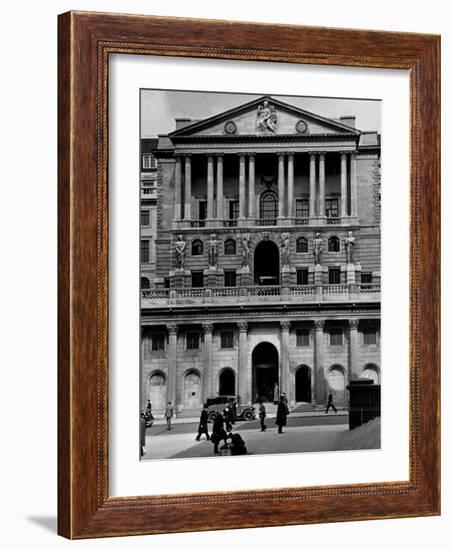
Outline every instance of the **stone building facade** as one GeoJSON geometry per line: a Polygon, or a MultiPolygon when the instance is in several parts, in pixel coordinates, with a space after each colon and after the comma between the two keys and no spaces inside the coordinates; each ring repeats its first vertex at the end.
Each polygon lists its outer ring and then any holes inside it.
{"type": "Polygon", "coordinates": [[[207,397],[224,394],[240,394],[241,403],[272,402],[277,394],[285,391],[291,408],[324,408],[329,388],[333,390],[338,406],[347,406],[346,384],[353,378],[368,377],[380,382],[380,134],[357,130],[353,115],[334,121],[270,97],[263,97],[203,120],[176,119],[176,129],[153,144],[156,161],[156,198],[155,263],[150,271],[148,262],[142,262],[142,276],[149,277],[149,287],[141,290],[141,335],[142,339],[141,398],[143,408],[149,398],[156,412],[163,409],[166,401],[172,401],[178,414],[198,410],[207,397]]]}

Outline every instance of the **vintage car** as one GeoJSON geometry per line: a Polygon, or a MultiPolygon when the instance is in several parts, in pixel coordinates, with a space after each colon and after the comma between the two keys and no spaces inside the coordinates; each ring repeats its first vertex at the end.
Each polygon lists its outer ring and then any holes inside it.
{"type": "MultiPolygon", "coordinates": [[[[228,406],[234,410],[233,406],[237,401],[237,397],[233,395],[225,395],[214,397],[207,399],[208,418],[209,422],[213,422],[214,418],[218,413],[222,413],[224,409],[228,406]]],[[[234,420],[254,420],[256,416],[255,408],[249,405],[242,405],[238,404],[236,407],[236,414],[234,420]]]]}

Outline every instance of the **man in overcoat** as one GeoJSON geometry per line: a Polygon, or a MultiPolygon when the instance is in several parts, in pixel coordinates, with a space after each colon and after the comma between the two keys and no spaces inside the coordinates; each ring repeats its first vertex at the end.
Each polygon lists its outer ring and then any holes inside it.
{"type": "Polygon", "coordinates": [[[287,406],[283,395],[281,395],[278,405],[277,410],[277,412],[275,424],[278,425],[278,433],[283,433],[283,426],[286,426],[287,422],[288,408],[287,406]]]}
{"type": "Polygon", "coordinates": [[[198,441],[200,441],[200,438],[203,433],[206,435],[207,440],[211,440],[208,431],[208,415],[207,404],[204,404],[203,408],[200,415],[200,420],[198,429],[198,433],[196,439],[198,441]]]}

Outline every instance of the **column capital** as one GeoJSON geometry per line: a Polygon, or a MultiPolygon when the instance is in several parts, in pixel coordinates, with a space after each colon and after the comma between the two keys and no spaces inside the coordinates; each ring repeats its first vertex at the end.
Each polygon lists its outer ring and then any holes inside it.
{"type": "Polygon", "coordinates": [[[349,328],[352,329],[357,330],[359,325],[359,319],[349,319],[349,328]]]}
{"type": "Polygon", "coordinates": [[[171,335],[176,335],[178,331],[179,326],[175,323],[170,323],[166,325],[167,327],[168,333],[171,335]]]}
{"type": "Polygon", "coordinates": [[[213,323],[209,322],[204,322],[206,323],[202,323],[202,326],[204,333],[210,333],[210,335],[213,331],[213,323]]]}
{"type": "Polygon", "coordinates": [[[323,331],[324,329],[325,324],[325,320],[315,320],[314,322],[314,326],[316,331],[323,331]]]}
{"type": "Polygon", "coordinates": [[[206,158],[207,156],[208,161],[213,162],[213,159],[215,155],[215,153],[205,153],[206,158]]]}
{"type": "Polygon", "coordinates": [[[289,158],[292,157],[294,157],[295,153],[295,151],[287,151],[286,154],[289,158]]]}
{"type": "Polygon", "coordinates": [[[246,321],[238,321],[237,324],[239,331],[243,333],[243,332],[247,332],[248,328],[248,322],[246,321]]]}
{"type": "Polygon", "coordinates": [[[281,160],[285,159],[284,158],[287,154],[286,152],[282,152],[280,151],[276,153],[279,159],[281,160]]]}
{"type": "Polygon", "coordinates": [[[246,156],[247,156],[251,158],[254,158],[256,156],[256,152],[247,152],[246,154],[245,152],[246,156]]]}
{"type": "Polygon", "coordinates": [[[291,322],[287,320],[283,320],[285,321],[280,321],[280,325],[281,331],[289,331],[291,327],[291,322]]]}
{"type": "Polygon", "coordinates": [[[309,154],[311,156],[315,156],[319,154],[319,151],[317,150],[310,150],[306,152],[308,153],[306,154],[309,154]]]}
{"type": "Polygon", "coordinates": [[[216,153],[215,154],[215,155],[218,159],[223,157],[224,156],[224,152],[218,152],[216,153]]]}
{"type": "Polygon", "coordinates": [[[192,153],[190,152],[186,153],[180,153],[181,157],[182,155],[186,160],[190,160],[190,159],[192,155],[192,153]]]}

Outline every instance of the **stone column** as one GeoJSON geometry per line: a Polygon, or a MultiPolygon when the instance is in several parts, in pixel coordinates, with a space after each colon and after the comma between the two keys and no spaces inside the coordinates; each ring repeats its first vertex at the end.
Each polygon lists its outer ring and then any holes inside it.
{"type": "Polygon", "coordinates": [[[245,320],[237,323],[239,334],[238,367],[238,393],[240,396],[241,404],[251,404],[251,377],[249,374],[250,369],[248,367],[248,340],[247,336],[248,324],[245,320]]]}
{"type": "Polygon", "coordinates": [[[358,217],[357,204],[357,176],[356,157],[356,153],[352,153],[350,163],[350,180],[351,186],[350,184],[351,196],[351,211],[350,215],[353,217],[358,217]]]}
{"type": "Polygon", "coordinates": [[[316,216],[317,212],[316,205],[317,201],[316,190],[316,155],[312,153],[310,155],[310,170],[309,174],[310,192],[310,197],[309,216],[312,218],[316,216]]]}
{"type": "Polygon", "coordinates": [[[319,217],[325,217],[325,154],[320,152],[319,157],[319,213],[319,217]]]}
{"type": "Polygon", "coordinates": [[[184,210],[184,219],[188,221],[191,220],[191,156],[186,154],[185,159],[185,187],[184,210]]]}
{"type": "Polygon", "coordinates": [[[255,219],[255,154],[251,152],[249,156],[248,177],[248,192],[249,196],[248,211],[248,215],[250,219],[255,219]]]}
{"type": "Polygon", "coordinates": [[[281,369],[280,392],[285,392],[289,403],[290,404],[292,400],[290,393],[290,373],[289,350],[289,341],[290,321],[280,321],[281,337],[281,369]]]}
{"type": "Polygon", "coordinates": [[[347,153],[341,153],[341,213],[341,217],[344,218],[347,216],[347,153]]]}
{"type": "Polygon", "coordinates": [[[181,218],[181,178],[182,180],[181,173],[181,157],[176,155],[175,176],[175,188],[174,211],[174,220],[178,222],[181,218]]]}
{"type": "Polygon", "coordinates": [[[358,333],[359,319],[349,319],[349,376],[351,380],[359,378],[359,369],[358,346],[358,333]]]}
{"type": "Polygon", "coordinates": [[[287,217],[291,218],[295,218],[294,205],[295,201],[294,200],[294,153],[289,153],[288,156],[287,179],[288,183],[287,198],[287,217]]]}
{"type": "Polygon", "coordinates": [[[245,211],[246,206],[245,201],[246,190],[245,171],[245,157],[242,153],[239,156],[239,219],[244,220],[246,216],[245,211]]]}
{"type": "Polygon", "coordinates": [[[202,327],[204,332],[203,353],[203,368],[202,391],[202,398],[204,404],[209,396],[210,398],[212,394],[212,343],[213,323],[203,323],[202,327]]]}
{"type": "Polygon", "coordinates": [[[167,402],[170,401],[176,412],[176,405],[177,407],[176,399],[177,377],[177,339],[178,325],[174,323],[167,324],[168,335],[167,370],[167,402]]]}
{"type": "Polygon", "coordinates": [[[217,210],[216,215],[217,219],[221,220],[224,218],[223,205],[223,199],[224,195],[223,188],[223,155],[219,154],[217,158],[217,210]]]}
{"type": "Polygon", "coordinates": [[[278,156],[278,194],[279,196],[278,215],[279,218],[283,218],[285,215],[285,199],[284,195],[285,187],[284,175],[285,170],[284,165],[284,154],[280,153],[278,156]]]}
{"type": "Polygon", "coordinates": [[[209,155],[207,159],[207,220],[212,221],[214,217],[214,184],[213,161],[213,157],[209,155]]]}
{"type": "Polygon", "coordinates": [[[325,320],[317,320],[314,322],[315,334],[315,343],[314,366],[314,390],[315,402],[317,405],[321,405],[325,404],[325,390],[326,386],[324,368],[324,330],[325,320]]]}

